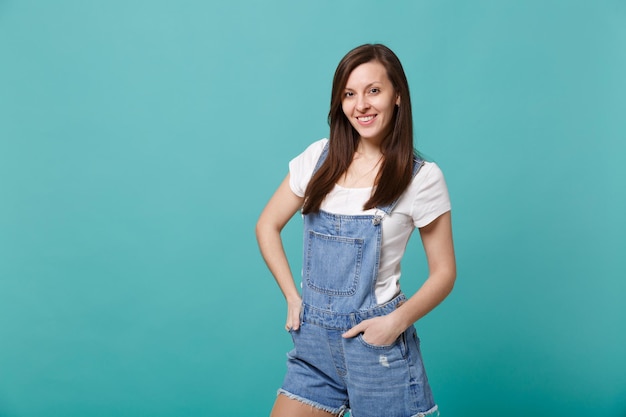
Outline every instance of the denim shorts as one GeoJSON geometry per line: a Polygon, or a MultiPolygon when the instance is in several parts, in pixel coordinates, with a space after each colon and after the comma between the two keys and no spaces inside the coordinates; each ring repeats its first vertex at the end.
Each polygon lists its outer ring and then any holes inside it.
{"type": "Polygon", "coordinates": [[[414,327],[410,326],[392,345],[376,346],[367,343],[360,335],[350,339],[343,339],[342,333],[365,319],[388,314],[406,299],[403,294],[388,303],[370,310],[347,314],[337,314],[303,304],[301,326],[299,330],[291,332],[295,348],[287,354],[287,374],[279,393],[293,399],[339,416],[349,409],[352,417],[412,417],[428,415],[437,411],[422,361],[419,340],[414,327]]]}

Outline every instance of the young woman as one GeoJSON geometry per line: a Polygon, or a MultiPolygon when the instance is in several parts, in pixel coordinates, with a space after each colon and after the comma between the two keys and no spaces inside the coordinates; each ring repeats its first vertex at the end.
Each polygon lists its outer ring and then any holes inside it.
{"type": "Polygon", "coordinates": [[[287,301],[286,329],[292,334],[294,349],[288,354],[287,373],[272,411],[272,417],[339,416],[349,409],[353,417],[410,417],[428,415],[437,411],[421,358],[420,343],[413,324],[440,303],[452,290],[456,275],[448,192],[442,173],[436,164],[422,160],[414,151],[411,105],[407,80],[400,62],[391,50],[380,44],[366,44],[351,50],[340,62],[334,75],[329,116],[330,137],[313,143],[289,164],[289,173],[270,200],[258,220],[256,231],[261,253],[287,301]],[[418,227],[429,267],[429,276],[418,291],[407,299],[399,288],[400,264],[410,234],[418,227]],[[304,241],[301,292],[295,285],[279,232],[299,209],[304,217],[304,241]]]}

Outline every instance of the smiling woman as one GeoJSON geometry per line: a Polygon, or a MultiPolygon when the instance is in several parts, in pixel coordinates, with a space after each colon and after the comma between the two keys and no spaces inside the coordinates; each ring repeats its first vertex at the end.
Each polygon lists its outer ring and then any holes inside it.
{"type": "Polygon", "coordinates": [[[337,184],[347,188],[371,186],[376,180],[378,169],[383,157],[380,151],[380,146],[383,140],[389,133],[396,108],[400,103],[400,98],[387,76],[385,68],[378,60],[362,64],[352,71],[346,84],[342,107],[344,114],[361,138],[354,154],[353,160],[345,174],[338,180],[337,184]]]}
{"type": "Polygon", "coordinates": [[[285,326],[293,338],[294,348],[288,355],[288,370],[272,412],[273,417],[323,416],[342,415],[347,409],[361,417],[399,416],[408,417],[436,413],[437,409],[422,361],[419,340],[413,324],[438,305],[452,290],[456,275],[450,216],[450,203],[443,175],[436,165],[420,159],[414,151],[410,100],[407,80],[397,56],[384,45],[368,45],[355,48],[342,59],[335,73],[329,116],[331,138],[315,142],[289,163],[289,173],[263,211],[257,223],[257,237],[262,254],[287,301],[287,318],[285,326]],[[418,291],[408,299],[399,289],[400,265],[408,240],[415,228],[419,228],[429,267],[429,277],[418,291]],[[304,233],[302,294],[297,290],[279,233],[300,208],[304,216],[304,233]]]}
{"type": "Polygon", "coordinates": [[[400,105],[400,99],[386,73],[386,69],[380,62],[372,61],[361,65],[354,69],[350,75],[346,84],[344,97],[342,101],[342,108],[344,113],[361,138],[360,146],[364,148],[366,142],[374,147],[379,147],[385,137],[389,132],[395,111],[395,106],[400,105]]]}

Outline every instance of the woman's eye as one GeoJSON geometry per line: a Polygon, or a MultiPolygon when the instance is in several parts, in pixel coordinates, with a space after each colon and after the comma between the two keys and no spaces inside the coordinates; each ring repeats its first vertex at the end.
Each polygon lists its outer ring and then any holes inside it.
{"type": "Polygon", "coordinates": [[[345,92],[344,95],[344,97],[351,97],[355,94],[352,92],[345,92]]]}
{"type": "Polygon", "coordinates": [[[373,88],[369,90],[371,91],[370,92],[371,94],[375,94],[379,92],[380,90],[377,88],[373,88]]]}

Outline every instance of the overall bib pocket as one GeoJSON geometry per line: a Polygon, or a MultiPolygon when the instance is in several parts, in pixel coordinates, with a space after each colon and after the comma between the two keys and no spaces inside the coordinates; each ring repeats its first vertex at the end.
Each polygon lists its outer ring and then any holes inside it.
{"type": "Polygon", "coordinates": [[[333,296],[350,296],[355,294],[361,270],[364,239],[322,234],[310,230],[307,236],[305,249],[306,259],[304,275],[307,286],[314,291],[333,296]]]}

